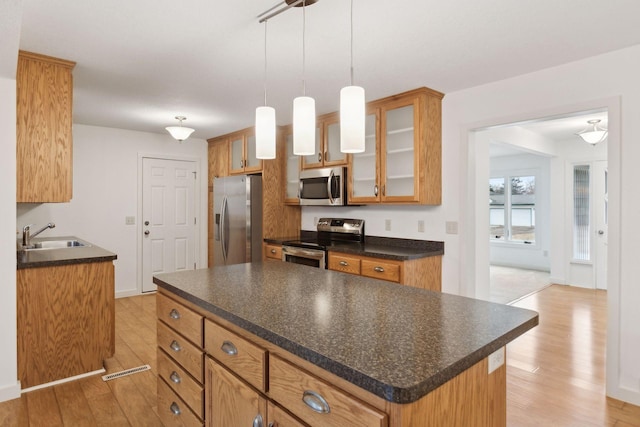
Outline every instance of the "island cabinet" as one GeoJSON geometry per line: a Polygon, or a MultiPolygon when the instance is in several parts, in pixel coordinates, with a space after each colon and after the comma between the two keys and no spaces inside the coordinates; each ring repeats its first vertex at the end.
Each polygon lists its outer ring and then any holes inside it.
{"type": "Polygon", "coordinates": [[[374,278],[434,291],[441,291],[441,284],[442,256],[438,255],[403,261],[350,254],[333,251],[328,251],[328,269],[368,277],[374,278]]]}
{"type": "Polygon", "coordinates": [[[277,244],[271,244],[265,243],[263,244],[264,252],[264,257],[266,258],[280,260],[282,259],[282,246],[281,244],[275,245],[277,244]]]}
{"type": "Polygon", "coordinates": [[[72,197],[72,116],[73,82],[72,71],[75,66],[74,62],[23,51],[19,51],[16,84],[17,111],[17,136],[16,151],[17,185],[16,201],[30,203],[53,202],[69,202],[72,197]]]}
{"type": "MultiPolygon", "coordinates": [[[[384,399],[329,372],[176,295],[163,288],[159,288],[158,305],[165,313],[170,307],[182,314],[191,311],[204,317],[204,382],[200,382],[201,353],[194,349],[195,355],[184,356],[199,368],[195,371],[187,368],[180,359],[174,358],[174,349],[165,348],[161,341],[175,347],[182,346],[187,339],[181,332],[181,326],[170,328],[174,336],[170,338],[165,337],[165,320],[160,321],[158,330],[159,354],[158,409],[166,425],[245,426],[276,426],[285,427],[310,426],[327,427],[360,426],[364,427],[483,426],[499,427],[506,425],[506,370],[504,364],[490,372],[487,357],[427,394],[408,403],[397,403],[384,399]],[[183,392],[179,388],[187,379],[195,383],[195,391],[183,392]],[[201,408],[201,386],[204,386],[204,412],[199,412],[201,408]],[[190,393],[197,396],[193,403],[186,398],[190,393]],[[171,368],[164,368],[168,358],[171,368]],[[169,306],[160,301],[172,301],[169,306]]],[[[176,321],[176,315],[169,314],[166,321],[176,321]]]]}
{"type": "Polygon", "coordinates": [[[311,155],[302,156],[302,169],[306,169],[328,167],[333,167],[342,165],[347,166],[347,155],[340,150],[340,131],[339,112],[334,112],[317,117],[315,152],[311,155]]]}
{"type": "Polygon", "coordinates": [[[427,88],[422,88],[367,103],[365,152],[349,155],[348,204],[373,204],[380,203],[437,205],[441,204],[441,102],[443,94],[427,88]]]}

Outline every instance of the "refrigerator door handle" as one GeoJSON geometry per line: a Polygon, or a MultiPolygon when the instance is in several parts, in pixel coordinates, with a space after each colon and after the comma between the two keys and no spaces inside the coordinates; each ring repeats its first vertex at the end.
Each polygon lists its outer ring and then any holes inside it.
{"type": "Polygon", "coordinates": [[[222,202],[221,210],[220,219],[221,226],[220,224],[220,232],[221,244],[223,260],[226,261],[227,257],[227,248],[225,243],[226,241],[227,231],[225,226],[227,210],[227,198],[225,195],[222,202]]]}

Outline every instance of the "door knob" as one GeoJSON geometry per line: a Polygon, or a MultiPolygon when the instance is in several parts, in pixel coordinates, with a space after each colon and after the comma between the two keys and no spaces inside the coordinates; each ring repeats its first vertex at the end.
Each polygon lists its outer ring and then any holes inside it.
{"type": "Polygon", "coordinates": [[[145,221],[144,224],[146,226],[148,226],[150,224],[149,221],[145,221]]]}
{"type": "Polygon", "coordinates": [[[605,234],[604,233],[604,231],[602,230],[598,230],[598,234],[601,235],[605,234]]]}
{"type": "Polygon", "coordinates": [[[149,235],[150,233],[150,231],[149,230],[145,230],[144,233],[145,235],[149,235]]]}

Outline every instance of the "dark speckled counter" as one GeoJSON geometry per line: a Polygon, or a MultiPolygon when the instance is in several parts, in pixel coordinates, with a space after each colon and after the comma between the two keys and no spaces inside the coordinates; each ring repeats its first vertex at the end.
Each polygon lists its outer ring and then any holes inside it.
{"type": "Polygon", "coordinates": [[[74,236],[57,236],[59,237],[39,238],[33,239],[32,242],[37,242],[51,240],[78,240],[88,246],[57,249],[53,249],[26,251],[18,251],[17,256],[17,269],[58,266],[63,265],[86,263],[110,261],[117,259],[117,255],[102,248],[85,241],[74,236]]]}
{"type": "Polygon", "coordinates": [[[451,379],[538,324],[538,315],[533,311],[457,296],[433,292],[347,274],[288,263],[264,262],[156,275],[153,280],[159,287],[175,294],[224,319],[374,394],[394,403],[413,402],[451,379]]]}

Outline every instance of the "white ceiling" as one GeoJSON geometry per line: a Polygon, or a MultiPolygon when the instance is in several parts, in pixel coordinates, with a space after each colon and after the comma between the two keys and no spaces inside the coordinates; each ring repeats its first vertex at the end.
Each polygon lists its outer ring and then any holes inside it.
{"type": "MultiPolygon", "coordinates": [[[[24,0],[20,48],[78,62],[75,70],[74,123],[165,133],[164,126],[175,125],[174,115],[187,115],[185,125],[196,128],[195,137],[208,138],[253,125],[254,108],[263,104],[264,28],[255,17],[276,4],[278,0],[230,0],[226,2],[211,0],[106,0],[24,0]]],[[[370,100],[423,86],[447,93],[569,62],[640,43],[638,21],[640,2],[636,0],[457,0],[453,1],[417,0],[354,0],[354,53],[355,83],[363,86],[370,100]]],[[[349,0],[321,0],[306,9],[306,92],[316,99],[318,114],[338,110],[339,89],[349,83],[349,0]]],[[[292,99],[302,93],[302,8],[294,8],[268,21],[268,103],[276,108],[278,124],[291,123],[292,99]]]]}

